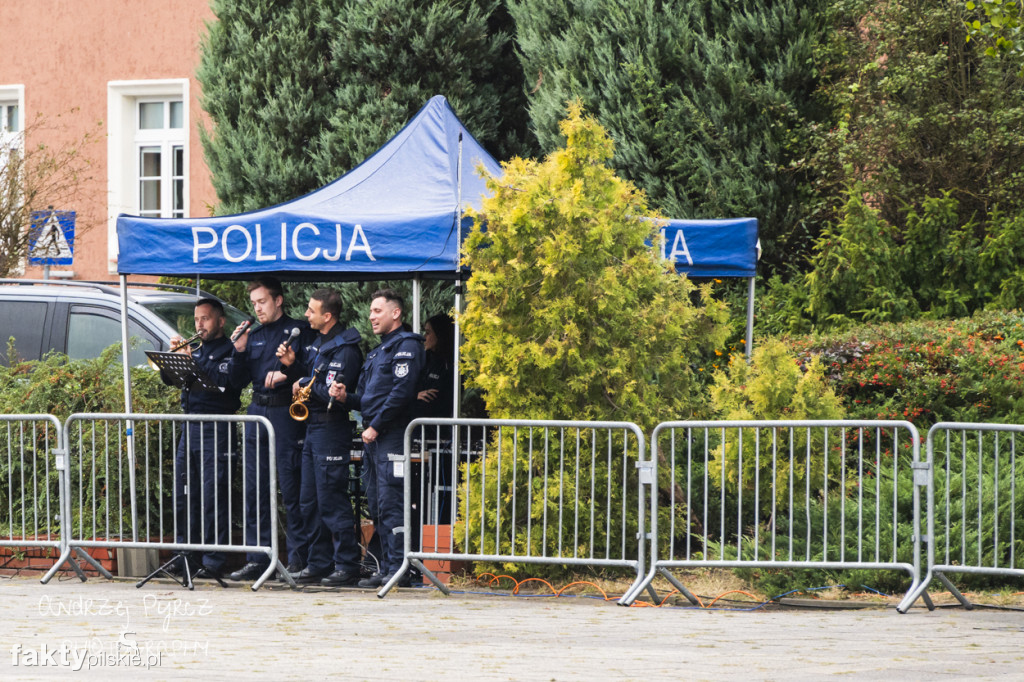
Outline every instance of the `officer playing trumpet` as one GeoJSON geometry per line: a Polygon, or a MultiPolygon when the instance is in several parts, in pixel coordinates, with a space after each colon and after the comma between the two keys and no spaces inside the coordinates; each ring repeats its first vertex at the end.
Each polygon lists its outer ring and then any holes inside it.
{"type": "MultiPolygon", "coordinates": [[[[228,504],[228,482],[234,444],[229,435],[229,424],[225,422],[189,422],[183,430],[176,453],[174,503],[177,522],[177,542],[184,544],[229,544],[228,504]]],[[[189,340],[198,339],[199,346],[193,349],[180,335],[171,338],[170,342],[177,352],[190,355],[205,376],[224,391],[185,387],[181,394],[181,407],[185,414],[234,414],[240,406],[241,385],[230,380],[229,366],[233,345],[222,333],[226,319],[223,305],[217,299],[201,298],[195,304],[194,322],[197,334],[189,340]]],[[[220,579],[226,558],[222,552],[207,552],[202,555],[201,574],[220,579]]],[[[177,565],[177,571],[191,570],[192,566],[177,565]]],[[[161,379],[171,385],[170,379],[161,372],[161,379]]]]}
{"type": "Polygon", "coordinates": [[[312,329],[318,332],[314,341],[297,355],[291,347],[283,345],[277,350],[282,364],[289,368],[297,362],[304,368],[304,377],[293,384],[293,397],[303,390],[303,409],[295,408],[292,413],[305,419],[307,430],[302,456],[303,467],[300,506],[305,521],[319,520],[311,539],[306,568],[292,576],[299,584],[319,583],[326,586],[355,585],[359,579],[360,549],[357,540],[354,514],[349,494],[349,472],[352,426],[348,411],[340,404],[333,404],[327,390],[335,381],[354,389],[358,381],[362,358],[358,345],[361,337],[355,329],[342,330],[337,321],[341,310],[340,295],[329,289],[318,289],[312,294],[305,315],[312,329]],[[333,552],[323,550],[325,543],[317,542],[321,538],[330,538],[333,552]]]}

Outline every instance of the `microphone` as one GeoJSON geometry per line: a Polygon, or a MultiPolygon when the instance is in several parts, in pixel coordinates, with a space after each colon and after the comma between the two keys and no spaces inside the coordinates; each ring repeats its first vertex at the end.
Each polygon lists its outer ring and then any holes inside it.
{"type": "MultiPolygon", "coordinates": [[[[292,341],[300,335],[300,329],[297,327],[293,327],[290,331],[286,340],[281,344],[286,346],[290,345],[292,341]]],[[[283,371],[283,363],[279,357],[279,360],[276,371],[283,371]]]]}
{"type": "Polygon", "coordinates": [[[233,344],[252,324],[252,319],[246,319],[241,322],[235,329],[230,338],[230,340],[233,344]]]}

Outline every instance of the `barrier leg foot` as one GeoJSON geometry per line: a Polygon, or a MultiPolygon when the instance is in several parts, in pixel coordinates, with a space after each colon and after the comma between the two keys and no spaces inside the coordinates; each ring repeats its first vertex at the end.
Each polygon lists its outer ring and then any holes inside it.
{"type": "Polygon", "coordinates": [[[113,580],[114,576],[87,552],[81,548],[75,547],[73,551],[77,553],[79,557],[96,569],[103,577],[109,580],[113,580]]]}
{"type": "Polygon", "coordinates": [[[411,558],[410,563],[422,573],[435,587],[448,597],[450,594],[450,590],[435,574],[425,567],[423,563],[418,558],[411,558]]]}
{"type": "Polygon", "coordinates": [[[645,589],[650,589],[654,578],[656,574],[653,568],[648,574],[641,579],[637,580],[616,603],[621,606],[631,606],[641,592],[645,589]]]}
{"type": "Polygon", "coordinates": [[[408,572],[410,565],[410,561],[407,556],[399,569],[381,589],[377,594],[378,598],[383,599],[392,588],[399,582],[406,572],[408,572]]]}
{"type": "Polygon", "coordinates": [[[689,601],[693,606],[702,606],[701,601],[689,591],[671,572],[663,568],[658,570],[681,595],[689,601]]]}
{"type": "Polygon", "coordinates": [[[919,597],[922,599],[929,611],[934,610],[934,605],[927,591],[933,577],[933,573],[929,570],[924,579],[911,585],[911,588],[897,607],[896,611],[902,614],[907,612],[913,604],[919,597]]]}
{"type": "Polygon", "coordinates": [[[48,583],[56,573],[65,563],[69,563],[71,567],[76,573],[82,582],[86,582],[87,578],[82,570],[74,561],[70,559],[71,549],[64,550],[53,565],[41,579],[42,584],[48,583]]]}
{"type": "Polygon", "coordinates": [[[294,589],[298,586],[287,570],[283,563],[278,559],[273,559],[269,562],[267,570],[251,585],[251,590],[255,592],[268,580],[276,573],[280,578],[284,582],[294,589]]]}
{"type": "Polygon", "coordinates": [[[935,574],[948,590],[960,603],[963,606],[968,610],[973,610],[973,605],[949,580],[944,574],[940,573],[935,574]]]}

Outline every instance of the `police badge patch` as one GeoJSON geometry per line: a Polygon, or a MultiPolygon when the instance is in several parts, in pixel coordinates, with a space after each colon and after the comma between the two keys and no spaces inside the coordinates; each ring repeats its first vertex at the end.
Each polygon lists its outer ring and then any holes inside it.
{"type": "Polygon", "coordinates": [[[394,375],[398,378],[402,378],[408,375],[409,371],[409,363],[397,363],[394,368],[394,375]]]}
{"type": "Polygon", "coordinates": [[[326,382],[328,385],[332,383],[333,382],[337,372],[332,370],[327,373],[326,378],[326,382]]]}

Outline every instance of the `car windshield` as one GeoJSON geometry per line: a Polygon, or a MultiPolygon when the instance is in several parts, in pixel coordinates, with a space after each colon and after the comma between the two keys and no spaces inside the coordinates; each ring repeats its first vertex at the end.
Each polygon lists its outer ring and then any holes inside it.
{"type": "MultiPolygon", "coordinates": [[[[163,319],[177,331],[182,336],[187,338],[195,334],[194,311],[194,303],[186,300],[179,301],[142,303],[143,305],[163,319]]],[[[229,305],[225,305],[225,309],[227,320],[225,324],[225,334],[229,335],[236,326],[244,320],[250,319],[250,317],[238,309],[229,305]]]]}

